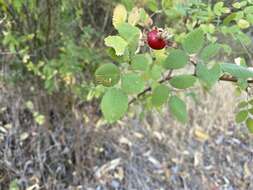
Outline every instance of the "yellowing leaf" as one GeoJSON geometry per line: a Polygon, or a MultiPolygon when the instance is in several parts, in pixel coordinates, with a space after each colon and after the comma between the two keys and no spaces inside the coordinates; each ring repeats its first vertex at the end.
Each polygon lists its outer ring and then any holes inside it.
{"type": "Polygon", "coordinates": [[[240,19],[237,23],[237,24],[241,29],[245,29],[249,27],[250,25],[248,21],[243,19],[240,19]]]}
{"type": "Polygon", "coordinates": [[[166,50],[164,49],[160,50],[155,50],[154,49],[153,54],[155,58],[155,63],[159,64],[163,62],[166,58],[167,57],[166,52],[166,50]]]}
{"type": "Polygon", "coordinates": [[[76,82],[75,77],[70,74],[67,74],[63,77],[63,81],[64,80],[66,85],[74,85],[76,82]]]}
{"type": "Polygon", "coordinates": [[[123,55],[127,46],[127,43],[122,37],[118,36],[109,36],[103,41],[105,41],[105,45],[109,47],[112,47],[115,51],[116,55],[119,56],[123,55]]]}
{"type": "Polygon", "coordinates": [[[126,21],[127,17],[127,11],[125,7],[123,6],[125,5],[120,4],[116,6],[113,12],[113,25],[115,28],[120,24],[121,24],[126,21]]]}
{"type": "Polygon", "coordinates": [[[241,8],[241,4],[238,2],[236,2],[232,4],[233,7],[237,9],[240,9],[241,8]]]}
{"type": "Polygon", "coordinates": [[[128,19],[128,23],[134,26],[137,24],[140,19],[140,10],[136,7],[134,7],[130,13],[128,19]]]}

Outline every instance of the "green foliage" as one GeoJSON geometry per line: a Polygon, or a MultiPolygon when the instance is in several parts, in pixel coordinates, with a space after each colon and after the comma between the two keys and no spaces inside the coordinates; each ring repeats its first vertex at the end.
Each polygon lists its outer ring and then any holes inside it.
{"type": "Polygon", "coordinates": [[[202,29],[195,29],[186,36],[183,42],[183,47],[187,53],[191,54],[198,53],[200,50],[204,45],[204,33],[202,29]]]}
{"type": "Polygon", "coordinates": [[[179,75],[174,77],[170,80],[170,84],[174,87],[180,89],[185,89],[191,87],[195,84],[196,80],[196,78],[194,76],[190,75],[179,75]]]}
{"type": "Polygon", "coordinates": [[[224,7],[224,2],[217,2],[214,6],[214,13],[218,16],[220,16],[224,13],[228,13],[231,11],[226,7],[224,7]]]}
{"type": "Polygon", "coordinates": [[[145,84],[143,79],[138,75],[134,73],[129,73],[131,74],[127,74],[123,75],[122,80],[121,86],[124,92],[128,94],[132,94],[141,93],[139,92],[143,91],[144,87],[145,84]]]}
{"type": "Polygon", "coordinates": [[[18,185],[18,180],[16,179],[12,181],[11,181],[9,186],[9,190],[19,190],[20,189],[18,185]]]}
{"type": "Polygon", "coordinates": [[[250,133],[253,133],[253,99],[249,99],[242,101],[237,105],[238,111],[236,114],[235,119],[236,122],[239,123],[245,123],[250,133]]]}
{"type": "Polygon", "coordinates": [[[248,118],[246,122],[246,124],[250,133],[253,133],[253,119],[252,118],[248,118]]]}
{"type": "Polygon", "coordinates": [[[110,47],[114,48],[115,51],[117,56],[119,56],[123,55],[126,49],[127,45],[127,43],[122,37],[118,36],[108,36],[105,40],[105,46],[106,44],[109,48],[110,47]]]}
{"type": "Polygon", "coordinates": [[[113,64],[109,63],[110,64],[105,64],[101,66],[96,70],[95,74],[95,78],[97,82],[98,83],[103,85],[107,87],[113,86],[119,82],[120,78],[120,72],[117,66],[113,64]]]}
{"type": "Polygon", "coordinates": [[[239,103],[237,107],[240,108],[244,108],[248,106],[248,102],[247,101],[243,101],[239,103]]]}
{"type": "Polygon", "coordinates": [[[176,96],[172,96],[169,101],[169,106],[171,114],[179,121],[183,123],[186,123],[188,120],[188,118],[186,106],[185,102],[178,97],[176,96]]]}
{"type": "Polygon", "coordinates": [[[203,49],[200,55],[200,58],[205,62],[209,61],[212,58],[216,55],[217,55],[221,48],[221,46],[220,45],[216,43],[211,43],[213,44],[210,44],[203,49]]]}
{"type": "Polygon", "coordinates": [[[137,54],[133,56],[131,64],[132,69],[138,71],[143,71],[147,70],[148,66],[152,63],[152,59],[149,54],[137,54]]]}
{"type": "MultiPolygon", "coordinates": [[[[196,83],[197,79],[203,84],[204,88],[210,89],[220,78],[224,74],[228,74],[238,79],[238,85],[241,86],[247,84],[247,79],[252,77],[252,72],[245,67],[234,64],[221,63],[213,60],[223,48],[226,53],[231,53],[229,46],[224,43],[218,43],[214,32],[219,31],[225,35],[230,34],[243,43],[248,44],[247,36],[240,29],[248,27],[246,21],[241,20],[243,17],[238,18],[238,14],[225,17],[224,24],[215,28],[213,24],[206,23],[214,20],[214,17],[219,17],[230,12],[229,8],[225,6],[223,2],[219,2],[214,5],[213,9],[203,3],[202,6],[203,10],[200,14],[204,13],[206,10],[208,14],[196,17],[201,20],[202,24],[198,27],[187,25],[188,33],[175,34],[176,40],[182,44],[183,51],[179,48],[170,48],[167,52],[162,50],[152,52],[150,57],[145,51],[140,51],[137,46],[141,44],[136,42],[140,39],[140,30],[136,27],[138,24],[138,19],[132,19],[133,15],[138,16],[136,12],[132,11],[129,16],[131,21],[134,25],[124,22],[116,27],[116,29],[121,37],[127,42],[128,46],[120,46],[129,57],[130,61],[129,73],[122,76],[121,85],[122,90],[131,95],[144,92],[144,85],[146,83],[156,84],[166,70],[182,69],[186,67],[188,62],[191,62],[190,57],[195,59],[194,66],[196,71],[192,74],[181,74],[170,77],[161,82],[167,82],[176,89],[186,89],[192,87],[196,83]],[[224,27],[236,19],[236,26],[228,27],[224,27]],[[140,74],[132,73],[130,73],[136,71],[140,74]],[[146,82],[144,84],[144,78],[146,82]]],[[[172,96],[169,101],[170,111],[174,117],[183,123],[187,122],[188,118],[185,102],[176,96],[172,96]]],[[[162,106],[173,92],[165,84],[160,84],[152,89],[151,102],[153,106],[158,107],[162,106]]],[[[162,1],[162,6],[168,17],[172,16],[166,13],[167,9],[173,10],[174,2],[168,2],[162,1]]],[[[157,5],[155,1],[148,1],[147,6],[151,11],[157,11],[157,5]]],[[[177,9],[177,12],[182,15],[185,15],[186,7],[181,6],[182,10],[177,9]]],[[[238,121],[243,120],[238,116],[238,121]]],[[[194,18],[198,13],[193,14],[194,18]]],[[[239,4],[243,7],[247,6],[239,4]]]]}
{"type": "Polygon", "coordinates": [[[170,92],[169,88],[165,85],[161,84],[161,85],[156,86],[153,91],[152,93],[152,97],[151,102],[152,100],[152,105],[156,106],[157,107],[162,106],[167,101],[170,94],[170,92]]]}
{"type": "Polygon", "coordinates": [[[248,116],[248,111],[246,110],[245,110],[238,112],[236,115],[236,119],[235,119],[237,123],[240,123],[246,120],[248,116]]]}
{"type": "Polygon", "coordinates": [[[188,60],[188,58],[184,51],[177,49],[179,50],[171,50],[170,54],[167,57],[163,63],[164,68],[169,69],[178,69],[182,68],[187,64],[188,60]]]}
{"type": "Polygon", "coordinates": [[[130,25],[132,24],[124,23],[123,23],[116,27],[116,28],[120,35],[122,37],[127,41],[130,43],[131,43],[134,39],[136,43],[136,41],[139,37],[141,33],[141,31],[137,27],[130,25]]]}
{"type": "Polygon", "coordinates": [[[112,88],[108,90],[103,97],[101,103],[101,109],[103,114],[105,118],[108,122],[114,122],[118,120],[123,117],[126,112],[128,108],[128,99],[124,92],[122,90],[114,88],[112,88]]]}
{"type": "Polygon", "coordinates": [[[196,68],[196,74],[197,76],[204,85],[205,87],[210,88],[218,81],[221,75],[221,69],[219,64],[215,64],[211,69],[208,69],[207,66],[202,63],[199,63],[196,68]]]}
{"type": "Polygon", "coordinates": [[[253,71],[248,69],[249,68],[245,67],[239,65],[227,63],[225,63],[221,64],[221,66],[222,70],[226,73],[228,73],[235,77],[242,79],[246,79],[251,78],[253,77],[253,71]]]}

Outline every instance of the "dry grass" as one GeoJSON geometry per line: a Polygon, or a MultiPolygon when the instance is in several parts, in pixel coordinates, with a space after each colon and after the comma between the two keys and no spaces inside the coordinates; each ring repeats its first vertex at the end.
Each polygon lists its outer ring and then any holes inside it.
{"type": "Polygon", "coordinates": [[[143,120],[126,118],[115,126],[101,125],[94,128],[96,119],[95,112],[91,112],[92,105],[85,105],[83,110],[90,111],[90,119],[88,123],[82,122],[70,114],[56,115],[52,128],[45,128],[35,124],[30,113],[24,106],[25,100],[15,91],[9,89],[0,94],[0,107],[3,108],[0,114],[1,127],[0,138],[0,189],[8,189],[9,184],[15,179],[23,189],[44,189],[48,190],[57,189],[111,190],[164,190],[177,189],[208,190],[225,189],[229,190],[236,189],[253,189],[253,148],[252,137],[248,133],[245,126],[238,126],[233,122],[234,114],[235,98],[231,84],[222,83],[214,88],[210,94],[201,91],[198,103],[194,103],[191,98],[187,99],[190,109],[190,123],[183,126],[174,121],[166,109],[161,113],[157,111],[148,114],[143,120]]]}

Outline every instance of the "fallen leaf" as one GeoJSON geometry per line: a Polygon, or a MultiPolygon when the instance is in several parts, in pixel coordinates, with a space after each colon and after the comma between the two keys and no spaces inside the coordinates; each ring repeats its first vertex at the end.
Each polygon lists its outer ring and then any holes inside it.
{"type": "Polygon", "coordinates": [[[100,178],[110,171],[116,169],[117,165],[118,167],[121,161],[121,158],[118,158],[113,160],[109,162],[107,162],[107,163],[103,165],[95,171],[95,177],[99,179],[100,178]]]}
{"type": "Polygon", "coordinates": [[[210,138],[208,134],[201,129],[195,129],[194,131],[194,135],[197,140],[201,141],[205,141],[209,139],[210,138]]]}

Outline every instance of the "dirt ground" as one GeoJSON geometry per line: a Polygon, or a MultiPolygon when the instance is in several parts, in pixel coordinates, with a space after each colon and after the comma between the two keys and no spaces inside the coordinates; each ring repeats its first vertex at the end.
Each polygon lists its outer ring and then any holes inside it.
{"type": "Polygon", "coordinates": [[[167,108],[161,111],[154,111],[146,115],[142,120],[134,116],[129,117],[114,125],[107,125],[102,122],[95,122],[95,115],[85,119],[86,122],[72,121],[67,113],[64,117],[56,114],[54,118],[54,127],[49,129],[36,125],[30,112],[25,108],[23,99],[18,93],[8,94],[0,93],[0,190],[15,190],[19,189],[34,190],[146,190],[253,190],[253,136],[249,134],[245,126],[235,125],[234,118],[235,98],[230,84],[223,83],[214,88],[210,94],[202,92],[201,98],[196,104],[189,98],[189,104],[190,122],[183,126],[174,121],[168,113],[167,108]]]}

